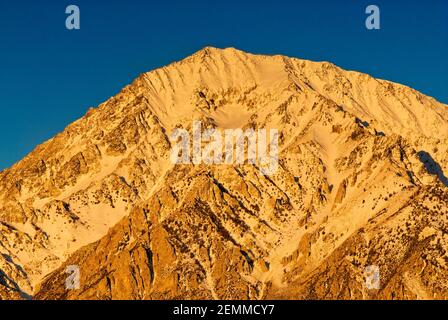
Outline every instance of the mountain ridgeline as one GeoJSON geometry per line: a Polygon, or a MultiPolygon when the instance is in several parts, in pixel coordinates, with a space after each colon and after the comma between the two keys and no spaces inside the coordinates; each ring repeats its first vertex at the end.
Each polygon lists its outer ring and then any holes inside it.
{"type": "Polygon", "coordinates": [[[14,166],[0,173],[0,299],[448,299],[448,166],[448,106],[405,86],[356,72],[343,70],[328,62],[314,62],[281,56],[252,55],[232,48],[222,49],[207,47],[183,60],[141,75],[133,83],[37,148],[14,166]],[[201,121],[204,127],[220,129],[278,129],[278,168],[273,175],[264,175],[255,164],[174,164],[169,160],[172,147],[171,134],[177,127],[191,132],[193,121],[201,121]],[[66,287],[67,266],[79,266],[81,286],[75,291],[66,287]],[[378,266],[380,287],[367,287],[365,269],[370,266],[378,266]]]}

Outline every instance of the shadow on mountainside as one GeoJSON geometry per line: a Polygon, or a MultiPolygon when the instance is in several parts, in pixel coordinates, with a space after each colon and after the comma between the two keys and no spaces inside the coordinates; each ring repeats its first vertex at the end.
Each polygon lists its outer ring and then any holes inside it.
{"type": "Polygon", "coordinates": [[[21,290],[18,284],[15,282],[9,277],[1,270],[0,271],[0,285],[2,285],[6,288],[16,292],[24,299],[27,300],[31,300],[32,298],[32,296],[21,290]]]}
{"type": "MultiPolygon", "coordinates": [[[[11,278],[7,276],[5,272],[4,272],[0,268],[0,285],[2,285],[6,288],[16,292],[24,299],[29,300],[33,299],[32,298],[32,296],[21,290],[21,289],[17,283],[11,278]]],[[[11,256],[2,253],[2,257],[8,262],[14,265],[20,272],[24,273],[23,269],[12,260],[11,256]]]]}
{"type": "Polygon", "coordinates": [[[443,184],[448,187],[448,178],[445,176],[443,171],[441,167],[432,157],[428,152],[424,151],[419,151],[417,154],[420,160],[424,165],[429,174],[436,175],[443,184]]]}

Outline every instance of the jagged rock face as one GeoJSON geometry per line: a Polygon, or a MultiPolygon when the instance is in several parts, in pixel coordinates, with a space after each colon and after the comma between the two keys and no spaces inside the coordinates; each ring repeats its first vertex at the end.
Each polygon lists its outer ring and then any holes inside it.
{"type": "Polygon", "coordinates": [[[117,95],[87,114],[54,138],[39,147],[18,164],[0,174],[0,297],[8,299],[34,298],[39,299],[262,299],[267,298],[306,299],[409,299],[448,298],[448,221],[447,190],[448,107],[409,88],[354,72],[345,71],[329,63],[319,63],[278,56],[256,56],[233,49],[206,48],[184,60],[142,75],[117,95]],[[279,168],[272,176],[264,176],[255,165],[175,165],[170,162],[170,134],[176,127],[190,130],[194,119],[214,128],[277,128],[280,136],[279,168]],[[67,291],[65,270],[68,265],[79,265],[81,289],[67,291]],[[371,265],[379,266],[381,287],[373,290],[366,287],[364,269],[371,265]]]}

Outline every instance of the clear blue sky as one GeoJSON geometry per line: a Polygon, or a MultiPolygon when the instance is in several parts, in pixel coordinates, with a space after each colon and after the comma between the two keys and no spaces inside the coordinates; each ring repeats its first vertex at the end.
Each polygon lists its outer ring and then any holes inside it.
{"type": "Polygon", "coordinates": [[[415,0],[374,0],[254,1],[234,0],[216,1],[159,1],[69,0],[12,1],[0,0],[0,107],[2,124],[0,128],[0,169],[10,166],[29,152],[38,144],[50,138],[71,122],[82,116],[90,106],[95,106],[112,96],[141,73],[180,59],[207,45],[219,47],[234,47],[254,53],[281,54],[318,61],[327,60],[347,69],[357,70],[379,77],[408,85],[448,104],[448,0],[419,1],[415,0]],[[365,7],[370,4],[377,4],[381,10],[381,31],[368,31],[365,27],[365,7]],[[65,7],[71,4],[78,5],[81,11],[81,31],[70,31],[65,28],[65,7]]]}

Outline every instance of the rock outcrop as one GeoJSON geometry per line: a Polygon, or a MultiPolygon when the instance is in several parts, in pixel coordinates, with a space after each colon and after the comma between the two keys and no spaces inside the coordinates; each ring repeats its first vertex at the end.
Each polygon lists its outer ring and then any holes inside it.
{"type": "Polygon", "coordinates": [[[252,55],[235,49],[206,48],[183,60],[141,75],[134,82],[36,149],[16,165],[0,173],[0,298],[6,299],[321,299],[448,299],[448,188],[445,174],[448,170],[448,106],[407,87],[352,71],[346,71],[326,62],[314,62],[279,56],[252,55]],[[194,119],[217,129],[276,128],[279,133],[279,166],[274,175],[263,175],[255,164],[173,164],[170,160],[171,134],[176,127],[191,131],[194,119]],[[66,289],[66,267],[72,265],[80,266],[80,289],[66,289]],[[379,268],[380,288],[366,287],[365,268],[373,265],[379,268]]]}

